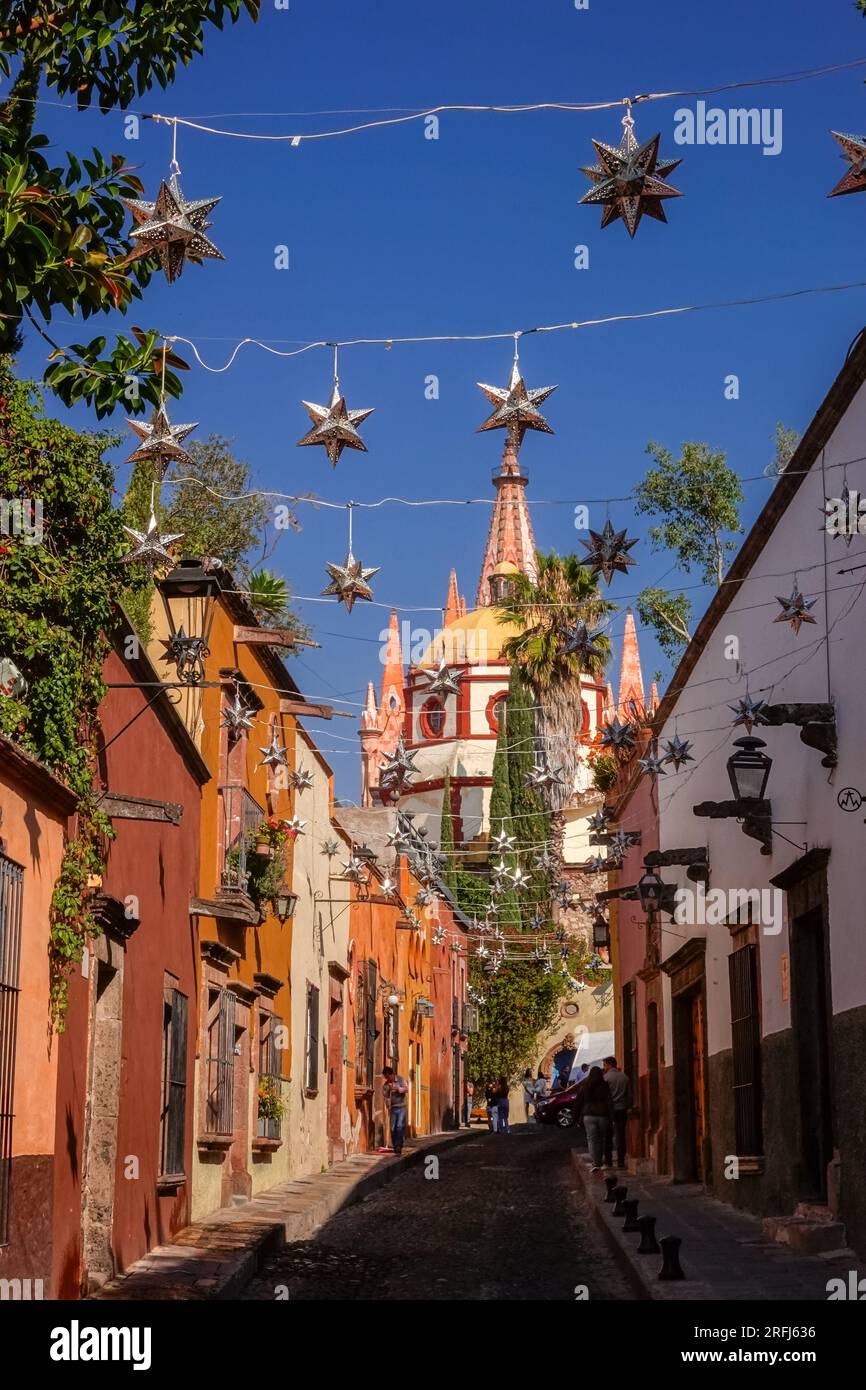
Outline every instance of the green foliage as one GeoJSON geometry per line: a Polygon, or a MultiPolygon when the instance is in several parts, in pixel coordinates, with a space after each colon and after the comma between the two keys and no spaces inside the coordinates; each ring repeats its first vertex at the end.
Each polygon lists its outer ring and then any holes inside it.
{"type": "Polygon", "coordinates": [[[96,931],[86,901],[87,876],[101,873],[109,822],[96,811],[92,792],[98,733],[96,713],[104,692],[102,665],[118,620],[116,606],[130,577],[118,560],[124,548],[120,513],[112,508],[112,471],[101,455],[114,441],[113,436],[78,432],[46,416],[34,384],[16,380],[7,359],[0,359],[0,497],[41,500],[44,527],[41,544],[25,544],[21,538],[5,538],[0,549],[0,655],[13,659],[27,681],[27,691],[17,699],[0,697],[0,729],[56,772],[78,796],[78,837],[67,847],[52,906],[51,943],[53,1022],[62,1027],[68,970],[81,958],[86,935],[96,931]]]}
{"type": "Polygon", "coordinates": [[[615,785],[618,775],[618,765],[613,755],[604,753],[598,753],[594,755],[590,755],[589,760],[592,771],[592,779],[594,787],[604,795],[615,785]]]}
{"type": "Polygon", "coordinates": [[[537,1037],[551,1026],[563,988],[561,977],[555,973],[544,975],[540,965],[527,965],[507,961],[492,980],[485,979],[482,986],[486,1002],[480,1013],[479,1032],[470,1035],[468,1047],[468,1073],[480,1084],[503,1075],[511,1081],[533,1060],[537,1037]]]}
{"type": "Polygon", "coordinates": [[[611,651],[609,639],[602,635],[597,642],[602,655],[582,665],[578,655],[564,651],[565,639],[579,621],[594,629],[608,613],[615,612],[615,604],[601,597],[597,580],[575,555],[561,556],[553,551],[538,554],[537,581],[522,573],[515,576],[511,593],[498,607],[499,622],[517,625],[522,630],[503,645],[503,656],[517,663],[534,690],[548,690],[551,686],[578,681],[583,670],[596,677],[602,676],[611,651]]]}
{"type": "Polygon", "coordinates": [[[651,526],[649,532],[654,550],[666,549],[674,553],[676,566],[687,573],[697,566],[705,582],[721,583],[724,576],[725,556],[736,547],[729,534],[743,531],[738,512],[744,496],[736,472],[727,466],[725,452],[711,450],[706,443],[686,442],[679,460],[662,446],[651,441],[646,449],[656,463],[634,490],[636,511],[658,518],[658,524],[651,526]]]}
{"type": "Polygon", "coordinates": [[[691,614],[691,602],[685,593],[675,594],[656,586],[648,586],[638,594],[636,604],[639,618],[642,625],[652,630],[663,653],[672,660],[676,660],[690,640],[689,625],[691,614]]]}
{"type": "MultiPolygon", "coordinates": [[[[165,89],[180,65],[187,65],[202,52],[206,27],[236,21],[244,10],[256,20],[260,0],[113,0],[86,0],[52,9],[41,0],[11,0],[0,19],[0,76],[18,75],[0,111],[0,351],[8,351],[20,340],[21,323],[26,317],[42,335],[57,309],[86,318],[118,309],[125,312],[147,284],[153,271],[154,256],[140,256],[124,229],[128,216],[119,199],[142,197],[142,185],[120,154],[108,155],[94,149],[90,159],[67,153],[65,165],[50,166],[42,153],[48,138],[31,132],[41,79],[61,98],[73,92],[81,109],[96,99],[101,109],[124,108],[155,86],[165,89]]],[[[159,384],[153,353],[120,335],[106,356],[104,337],[63,350],[48,337],[53,352],[44,381],[67,404],[83,399],[94,405],[99,417],[128,400],[128,376],[137,375],[140,400],[156,402],[159,384]]],[[[179,395],[180,383],[174,376],[165,389],[179,395]]]]}
{"type": "Polygon", "coordinates": [[[770,466],[770,474],[780,474],[785,471],[799,444],[800,436],[796,430],[787,427],[781,422],[777,422],[775,433],[775,454],[770,466]]]}
{"type": "Polygon", "coordinates": [[[440,838],[439,851],[445,860],[443,875],[446,885],[453,893],[456,887],[458,864],[455,853],[455,842],[453,816],[451,806],[451,794],[450,773],[446,772],[444,781],[442,807],[440,826],[440,838]]]}
{"type": "Polygon", "coordinates": [[[260,569],[249,574],[246,582],[247,596],[251,606],[260,620],[278,621],[285,618],[289,607],[289,590],[286,580],[265,569],[260,569]]]}

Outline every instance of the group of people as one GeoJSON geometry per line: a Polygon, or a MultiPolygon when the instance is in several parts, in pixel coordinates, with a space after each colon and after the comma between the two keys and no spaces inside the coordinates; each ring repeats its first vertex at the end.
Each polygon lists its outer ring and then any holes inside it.
{"type": "Polygon", "coordinates": [[[626,1167],[626,1126],[629,1103],[629,1079],[619,1067],[615,1056],[610,1056],[604,1059],[601,1067],[582,1068],[586,1073],[578,1088],[576,1097],[577,1117],[583,1124],[586,1135],[593,1173],[613,1166],[613,1145],[616,1140],[617,1167],[626,1167]]]}
{"type": "Polygon", "coordinates": [[[509,1093],[510,1087],[506,1077],[502,1076],[496,1080],[488,1082],[485,1088],[485,1098],[489,1129],[493,1132],[509,1133],[509,1116],[510,1110],[509,1093]]]}

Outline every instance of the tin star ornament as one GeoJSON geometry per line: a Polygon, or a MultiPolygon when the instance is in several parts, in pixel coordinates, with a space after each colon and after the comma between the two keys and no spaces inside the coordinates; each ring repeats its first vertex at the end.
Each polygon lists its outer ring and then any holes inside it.
{"type": "Polygon", "coordinates": [[[602,634],[601,630],[592,633],[584,622],[578,621],[573,628],[567,635],[562,649],[564,654],[577,656],[582,667],[593,660],[604,660],[604,651],[598,643],[602,634]]]}
{"type": "Polygon", "coordinates": [[[167,182],[163,179],[155,201],[121,199],[136,224],[129,235],[140,255],[156,252],[167,280],[170,284],[179,277],[187,259],[197,263],[207,258],[225,259],[204,232],[212,225],[206,219],[221,197],[187,201],[184,197],[179,180],[179,171],[174,171],[167,182]]]}
{"type": "Polygon", "coordinates": [[[660,159],[659,154],[660,133],[639,146],[634,133],[634,122],[629,104],[623,123],[623,134],[618,147],[592,140],[600,163],[581,168],[593,185],[579,200],[579,204],[600,204],[603,208],[601,224],[602,229],[621,217],[629,236],[633,239],[644,214],[662,222],[667,222],[662,200],[680,196],[681,192],[666,181],[666,176],[679,166],[681,160],[660,159]]]}
{"type": "Polygon", "coordinates": [[[604,723],[601,741],[602,746],[620,749],[629,749],[635,744],[635,733],[632,725],[628,723],[622,724],[617,713],[611,722],[604,723]]]}
{"type": "Polygon", "coordinates": [[[384,896],[393,896],[397,891],[397,885],[391,880],[390,876],[386,875],[381,882],[380,887],[380,894],[384,896]]]}
{"type": "Polygon", "coordinates": [[[448,667],[443,656],[440,661],[435,675],[426,688],[425,694],[431,694],[444,697],[450,694],[459,694],[462,675],[456,669],[448,667]]]}
{"type": "Polygon", "coordinates": [[[417,771],[414,760],[417,755],[406,751],[403,735],[401,733],[394,754],[383,763],[380,770],[379,781],[380,786],[399,795],[410,786],[414,775],[417,771]]]}
{"type": "Polygon", "coordinates": [[[313,773],[302,767],[291,772],[289,778],[290,784],[299,791],[310,789],[314,784],[314,777],[313,773]]]}
{"type": "Polygon", "coordinates": [[[366,453],[367,447],[357,429],[373,412],[373,408],[349,410],[342,395],[338,379],[335,377],[331,398],[327,406],[320,405],[306,401],[302,402],[312,421],[312,428],[298,442],[298,447],[320,445],[324,448],[334,468],[337,464],[343,450],[346,446],[366,453]]]}
{"type": "Polygon", "coordinates": [[[221,727],[227,728],[230,733],[239,733],[245,730],[251,730],[255,723],[254,710],[244,703],[238,691],[236,691],[233,705],[225,705],[221,712],[221,727]]]}
{"type": "Polygon", "coordinates": [[[350,614],[357,599],[368,601],[373,600],[373,591],[367,581],[380,572],[380,567],[365,567],[355,558],[350,550],[343,565],[328,563],[326,568],[332,582],[321,592],[323,596],[334,595],[350,614]]]}
{"type": "Polygon", "coordinates": [[[523,870],[520,866],[516,866],[509,874],[511,884],[514,889],[519,890],[526,888],[530,885],[532,880],[530,875],[523,870]]]}
{"type": "Polygon", "coordinates": [[[135,543],[134,548],[121,558],[121,563],[141,563],[152,576],[156,568],[161,564],[174,565],[174,559],[167,547],[182,538],[183,533],[161,535],[152,508],[147,531],[143,532],[124,525],[123,530],[135,543]]]}
{"type": "Polygon", "coordinates": [[[164,478],[168,465],[172,462],[185,465],[193,463],[189,453],[181,447],[183,440],[197,427],[197,423],[171,425],[164,401],[162,401],[149,422],[130,418],[125,421],[141,442],[125,462],[132,463],[142,461],[152,463],[156,477],[160,481],[164,478]]]}
{"type": "Polygon", "coordinates": [[[848,170],[827,196],[832,197],[866,191],[866,137],[832,131],[831,134],[841,147],[843,154],[849,165],[848,170]]]}
{"type": "Polygon", "coordinates": [[[278,742],[277,734],[273,732],[270,744],[266,746],[258,746],[264,756],[260,765],[268,767],[288,766],[288,750],[278,742]]]}
{"type": "Polygon", "coordinates": [[[188,636],[182,624],[177,632],[172,634],[168,639],[162,639],[162,645],[166,648],[163,661],[175,665],[179,682],[185,684],[195,684],[204,679],[204,659],[207,653],[205,639],[200,636],[188,636]]]}
{"type": "Polygon", "coordinates": [[[587,860],[584,867],[586,872],[592,873],[605,872],[610,867],[606,858],[597,854],[587,860]]]}
{"type": "Polygon", "coordinates": [[[638,562],[628,554],[639,538],[628,539],[626,530],[615,532],[609,517],[601,533],[589,529],[590,541],[579,538],[581,544],[588,550],[584,560],[593,575],[601,573],[606,583],[610,583],[615,572],[627,573],[629,567],[638,562]]]}
{"type": "Polygon", "coordinates": [[[602,807],[597,809],[593,815],[587,818],[590,829],[597,834],[602,834],[606,832],[608,824],[611,818],[611,814],[606,808],[602,807]]]}
{"type": "Polygon", "coordinates": [[[362,861],[351,855],[348,861],[342,862],[342,877],[347,880],[356,884],[362,884],[366,883],[366,870],[362,861]]]}
{"type": "Polygon", "coordinates": [[[667,775],[666,770],[663,764],[664,760],[659,758],[654,752],[648,751],[643,758],[638,760],[642,775],[649,775],[656,778],[662,775],[667,775]]]}
{"type": "Polygon", "coordinates": [[[552,768],[543,763],[536,763],[526,776],[525,782],[527,786],[539,790],[543,790],[564,785],[561,775],[562,767],[552,768]]]}
{"type": "Polygon", "coordinates": [[[502,854],[506,853],[513,849],[516,843],[516,837],[509,834],[502,828],[496,835],[492,837],[491,846],[497,853],[502,854]]]}
{"type": "Polygon", "coordinates": [[[816,624],[816,619],[807,611],[815,606],[817,599],[807,601],[799,590],[799,586],[795,580],[790,598],[786,599],[780,596],[776,596],[777,601],[782,607],[782,612],[772,621],[790,623],[793,634],[798,635],[802,623],[816,624]]]}
{"type": "Polygon", "coordinates": [[[691,740],[682,740],[675,734],[674,738],[662,746],[665,756],[664,761],[672,764],[675,771],[678,771],[681,765],[694,759],[690,752],[691,740]]]}
{"type": "Polygon", "coordinates": [[[330,858],[334,857],[339,853],[340,847],[339,842],[334,839],[326,839],[321,844],[321,848],[320,852],[330,858]]]}
{"type": "Polygon", "coordinates": [[[304,833],[307,822],[296,816],[287,820],[286,825],[289,833],[297,837],[304,833]]]}
{"type": "Polygon", "coordinates": [[[446,929],[440,925],[434,928],[432,932],[432,943],[435,945],[441,945],[445,943],[447,936],[446,929]]]}
{"type": "Polygon", "coordinates": [[[744,698],[740,699],[736,705],[729,705],[729,709],[736,715],[732,728],[743,724],[750,735],[754,724],[767,723],[763,713],[767,707],[767,703],[764,699],[754,700],[748,693],[744,698]]]}
{"type": "Polygon", "coordinates": [[[539,407],[555,389],[556,385],[527,389],[520,371],[516,354],[508,387],[499,388],[483,383],[476,383],[494,408],[493,412],[478,428],[477,433],[502,428],[507,430],[509,439],[516,449],[520,448],[525,432],[529,429],[552,434],[553,430],[540,413],[539,407]]]}

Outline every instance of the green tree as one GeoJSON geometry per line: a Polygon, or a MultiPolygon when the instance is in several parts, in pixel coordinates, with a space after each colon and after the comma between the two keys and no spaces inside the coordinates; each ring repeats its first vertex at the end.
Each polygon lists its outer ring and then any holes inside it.
{"type": "Polygon", "coordinates": [[[457,869],[453,816],[451,804],[451,792],[450,773],[446,772],[444,780],[442,807],[440,825],[440,839],[439,850],[444,859],[443,877],[446,884],[452,892],[456,889],[457,869]]]}
{"type": "Polygon", "coordinates": [[[578,735],[582,723],[581,678],[583,672],[600,679],[610,656],[610,640],[598,627],[616,606],[600,595],[596,580],[574,555],[560,556],[554,551],[539,554],[536,581],[523,574],[516,576],[511,594],[499,605],[501,621],[514,624],[521,630],[503,644],[503,655],[518,667],[534,698],[536,733],[550,767],[561,767],[562,784],[544,792],[545,805],[553,814],[552,829],[560,854],[564,829],[562,810],[574,793],[579,757],[578,735]],[[586,658],[568,650],[568,636],[582,622],[593,636],[597,654],[586,658]]]}
{"type": "Polygon", "coordinates": [[[642,625],[652,630],[663,653],[672,660],[676,659],[691,639],[689,629],[691,614],[691,602],[685,593],[672,593],[658,586],[647,586],[638,594],[636,603],[639,619],[642,625]]]}
{"type": "Polygon", "coordinates": [[[766,472],[771,476],[777,476],[785,471],[793,456],[799,443],[800,437],[799,432],[786,426],[781,422],[777,422],[774,438],[775,448],[774,457],[766,472]]]}
{"type": "MultiPolygon", "coordinates": [[[[56,310],[86,319],[115,310],[126,312],[148,284],[154,259],[133,248],[123,227],[129,218],[119,199],[141,197],[144,189],[122,155],[92,150],[92,157],[81,160],[68,151],[63,165],[51,165],[44,155],[49,139],[32,131],[41,82],[58,98],[73,94],[80,109],[96,101],[101,110],[124,109],[155,87],[167,88],[180,65],[186,66],[203,51],[205,30],[238,21],[243,11],[256,20],[260,0],[57,0],[10,0],[0,18],[0,78],[14,79],[0,110],[0,352],[17,349],[26,322],[46,338],[53,351],[43,380],[66,403],[86,399],[102,417],[126,396],[129,376],[137,378],[139,402],[158,402],[162,369],[154,331],[136,341],[118,335],[108,353],[104,336],[61,349],[47,330],[56,310]]],[[[169,394],[180,394],[180,379],[168,373],[164,384],[169,394]]]]}

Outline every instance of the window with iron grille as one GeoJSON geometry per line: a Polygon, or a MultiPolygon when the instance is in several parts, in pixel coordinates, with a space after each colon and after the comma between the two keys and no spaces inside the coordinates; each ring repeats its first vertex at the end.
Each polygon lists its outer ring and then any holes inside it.
{"type": "Polygon", "coordinates": [[[185,1171],[184,1153],[185,1139],[188,998],[175,988],[168,986],[164,989],[163,1025],[163,1066],[160,1141],[160,1176],[183,1178],[185,1171]]]}
{"type": "Polygon", "coordinates": [[[746,945],[730,953],[729,962],[732,1038],[733,1085],[736,1153],[743,1156],[757,1156],[763,1153],[760,1023],[757,977],[757,948],[753,945],[746,945]]]}
{"type": "Polygon", "coordinates": [[[376,961],[367,961],[367,991],[365,1013],[366,1032],[365,1061],[365,1085],[369,1088],[373,1087],[375,1079],[375,1047],[377,1034],[376,1021],[376,1012],[378,992],[378,973],[376,961]]]}
{"type": "MultiPolygon", "coordinates": [[[[277,1029],[283,1020],[268,1012],[261,1011],[259,1017],[259,1094],[264,1093],[266,1100],[272,1096],[279,1102],[282,1096],[280,1055],[276,1045],[277,1029]]],[[[259,1114],[257,1122],[257,1137],[279,1139],[281,1136],[281,1118],[276,1114],[264,1115],[259,1114]]]]}
{"type": "Polygon", "coordinates": [[[315,1092],[318,1088],[319,1064],[319,988],[311,984],[307,984],[307,993],[305,1059],[305,1087],[308,1092],[315,1092]]]}
{"type": "Polygon", "coordinates": [[[636,1096],[638,1092],[638,1046],[636,1008],[636,985],[632,981],[622,987],[623,1046],[624,1050],[623,1070],[628,1078],[632,1096],[636,1096]]]}
{"type": "Polygon", "coordinates": [[[367,999],[365,966],[361,965],[357,973],[357,982],[355,990],[355,1054],[356,1062],[355,1085],[360,1088],[366,1085],[366,1014],[367,999]]]}
{"type": "Polygon", "coordinates": [[[389,1063],[395,1070],[399,1070],[399,1031],[400,1013],[399,1004],[389,1006],[389,1063]]]}
{"type": "Polygon", "coordinates": [[[233,1088],[235,1059],[236,995],[226,990],[212,989],[209,994],[208,1026],[208,1071],[205,1128],[207,1133],[225,1135],[233,1133],[233,1088]]]}
{"type": "Polygon", "coordinates": [[[11,1201],[12,1136],[13,1116],[13,1088],[15,1071],[23,883],[23,868],[0,853],[0,1246],[8,1244],[11,1201]]]}

